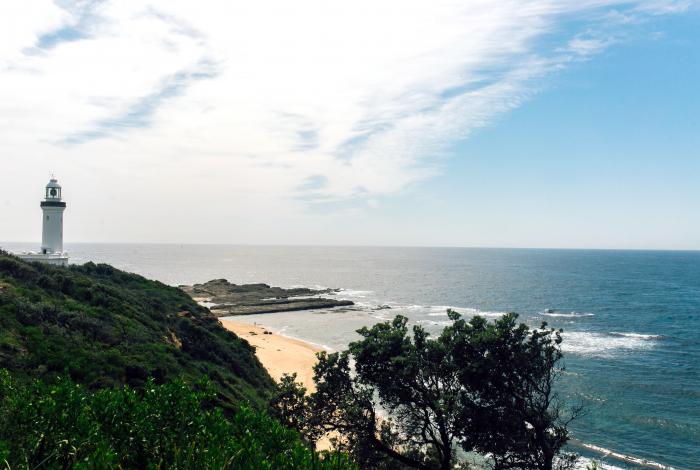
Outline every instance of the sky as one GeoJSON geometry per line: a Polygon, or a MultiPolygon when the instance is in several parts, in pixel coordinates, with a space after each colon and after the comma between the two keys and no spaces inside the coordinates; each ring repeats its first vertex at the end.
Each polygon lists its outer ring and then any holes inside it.
{"type": "Polygon", "coordinates": [[[67,205],[64,230],[66,242],[191,243],[667,249],[700,249],[700,4],[692,0],[308,1],[176,1],[25,0],[0,2],[0,241],[40,241],[41,215],[38,203],[51,173],[59,179],[67,205]]]}

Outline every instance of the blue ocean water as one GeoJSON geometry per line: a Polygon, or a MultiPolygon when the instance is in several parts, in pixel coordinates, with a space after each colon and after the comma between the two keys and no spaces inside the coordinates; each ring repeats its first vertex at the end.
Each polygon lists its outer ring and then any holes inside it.
{"type": "MultiPolygon", "coordinates": [[[[700,469],[700,252],[437,248],[285,247],[164,245],[77,245],[68,246],[73,262],[100,261],[175,285],[225,277],[234,283],[261,282],[284,286],[320,286],[340,288],[338,296],[356,301],[357,309],[314,312],[298,312],[244,317],[245,321],[261,323],[286,334],[339,350],[356,337],[356,328],[402,314],[436,332],[448,320],[444,310],[450,306],[467,315],[479,314],[495,317],[509,311],[518,312],[524,322],[537,327],[543,320],[564,330],[564,347],[567,370],[561,385],[561,395],[570,401],[584,403],[587,413],[571,425],[577,441],[654,463],[681,469],[700,469]]],[[[604,461],[621,468],[645,467],[608,457],[604,461]]],[[[25,244],[0,244],[9,251],[33,248],[25,244]]],[[[601,458],[599,454],[577,447],[585,455],[601,458]]]]}

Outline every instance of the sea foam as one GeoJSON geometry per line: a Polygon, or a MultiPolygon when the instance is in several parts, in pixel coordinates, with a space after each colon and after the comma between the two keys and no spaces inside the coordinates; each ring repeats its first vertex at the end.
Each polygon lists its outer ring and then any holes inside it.
{"type": "Polygon", "coordinates": [[[664,337],[662,335],[648,334],[633,333],[633,332],[629,333],[619,332],[611,332],[610,334],[614,336],[624,337],[629,338],[633,338],[645,340],[649,340],[660,339],[664,337]]]}
{"type": "Polygon", "coordinates": [[[583,313],[571,312],[567,313],[551,312],[544,312],[539,315],[553,317],[574,318],[591,317],[596,315],[592,313],[583,313]]]}
{"type": "Polygon", "coordinates": [[[427,316],[447,316],[447,309],[453,310],[462,315],[469,316],[498,317],[500,317],[506,314],[506,312],[490,311],[486,311],[473,308],[462,307],[446,306],[433,306],[424,308],[432,310],[427,316]]]}
{"type": "MultiPolygon", "coordinates": [[[[654,461],[624,454],[615,452],[600,446],[579,442],[577,444],[593,452],[600,454],[603,458],[607,458],[611,457],[622,462],[623,462],[637,466],[660,470],[675,470],[674,468],[654,461]]],[[[578,463],[577,470],[580,468],[583,469],[587,468],[585,464],[590,463],[591,459],[581,458],[578,463]]],[[[614,470],[621,468],[607,464],[599,465],[599,468],[614,470]]]]}
{"type": "Polygon", "coordinates": [[[374,292],[370,290],[344,289],[344,288],[330,294],[336,295],[340,297],[353,297],[366,298],[374,292]]]}
{"type": "Polygon", "coordinates": [[[615,466],[595,459],[591,459],[586,457],[579,457],[575,465],[574,470],[587,470],[592,467],[593,461],[595,461],[599,470],[625,470],[621,467],[615,466]]]}
{"type": "Polygon", "coordinates": [[[562,334],[563,338],[562,349],[566,352],[584,356],[611,357],[620,352],[629,351],[650,349],[654,347],[656,341],[661,336],[653,335],[646,335],[635,333],[605,333],[574,331],[566,331],[562,334]]]}

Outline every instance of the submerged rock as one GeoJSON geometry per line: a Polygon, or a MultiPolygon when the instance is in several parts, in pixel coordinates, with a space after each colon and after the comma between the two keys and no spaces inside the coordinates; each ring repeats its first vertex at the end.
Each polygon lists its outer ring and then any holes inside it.
{"type": "Polygon", "coordinates": [[[392,307],[388,305],[384,304],[383,305],[379,305],[376,307],[372,309],[372,310],[376,311],[381,310],[391,309],[392,307]]]}

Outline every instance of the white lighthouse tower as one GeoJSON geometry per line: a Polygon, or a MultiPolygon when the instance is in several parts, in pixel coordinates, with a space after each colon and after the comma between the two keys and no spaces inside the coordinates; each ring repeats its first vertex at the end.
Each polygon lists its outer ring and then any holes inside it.
{"type": "Polygon", "coordinates": [[[67,264],[68,258],[67,254],[63,252],[63,213],[66,207],[66,203],[62,201],[61,188],[56,178],[52,177],[46,186],[45,191],[45,198],[40,204],[42,211],[42,243],[40,253],[24,253],[19,256],[23,259],[30,261],[38,261],[63,265],[67,264]]]}
{"type": "Polygon", "coordinates": [[[43,214],[42,242],[41,251],[42,254],[56,254],[63,253],[63,213],[66,207],[66,203],[61,200],[61,188],[56,179],[52,177],[46,187],[45,198],[40,204],[43,214]]]}

